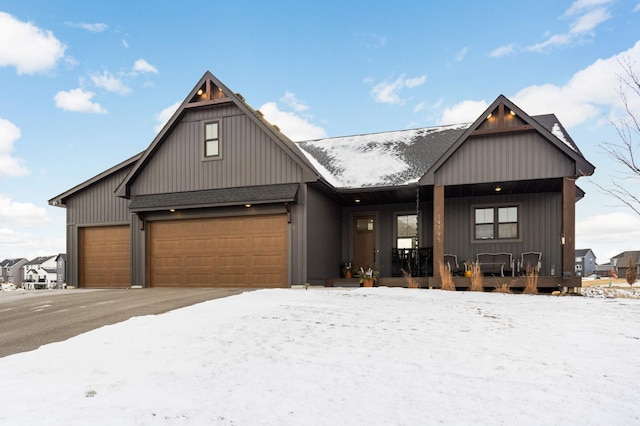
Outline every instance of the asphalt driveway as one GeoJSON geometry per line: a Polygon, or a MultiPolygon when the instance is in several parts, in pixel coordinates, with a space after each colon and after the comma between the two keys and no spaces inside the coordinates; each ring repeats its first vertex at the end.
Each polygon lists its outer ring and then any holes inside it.
{"type": "Polygon", "coordinates": [[[205,301],[242,293],[250,290],[242,289],[166,289],[134,289],[94,290],[80,289],[0,292],[0,357],[35,349],[45,344],[64,340],[77,335],[103,326],[120,322],[135,316],[159,314],[205,301]]]}

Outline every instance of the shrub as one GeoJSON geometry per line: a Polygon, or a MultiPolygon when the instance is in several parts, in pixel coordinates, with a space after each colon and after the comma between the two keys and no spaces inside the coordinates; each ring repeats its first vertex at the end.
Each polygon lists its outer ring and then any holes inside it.
{"type": "Polygon", "coordinates": [[[455,291],[456,290],[454,282],[450,272],[441,260],[438,265],[441,279],[441,290],[455,291]]]}
{"type": "Polygon", "coordinates": [[[510,284],[504,283],[500,284],[498,284],[493,291],[497,293],[502,293],[511,294],[512,292],[509,285],[510,284]]]}
{"type": "Polygon", "coordinates": [[[538,280],[538,276],[537,271],[527,265],[525,279],[525,287],[523,293],[526,294],[538,294],[537,284],[538,280]]]}
{"type": "Polygon", "coordinates": [[[637,279],[637,274],[635,269],[635,265],[634,265],[631,257],[629,257],[629,261],[628,266],[625,277],[627,282],[631,287],[633,284],[637,279]]]}
{"type": "Polygon", "coordinates": [[[401,269],[403,276],[405,279],[407,283],[407,287],[410,288],[419,288],[419,282],[411,276],[411,273],[406,271],[403,269],[401,269]]]}
{"type": "Polygon", "coordinates": [[[471,275],[471,284],[469,290],[472,291],[484,291],[483,277],[480,265],[476,262],[471,264],[472,277],[471,275]]]}

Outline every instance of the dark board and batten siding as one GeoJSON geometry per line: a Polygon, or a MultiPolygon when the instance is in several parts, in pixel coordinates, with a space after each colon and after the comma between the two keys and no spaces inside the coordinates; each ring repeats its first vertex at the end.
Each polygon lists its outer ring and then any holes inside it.
{"type": "Polygon", "coordinates": [[[454,198],[445,200],[445,252],[456,254],[460,260],[475,260],[475,256],[479,253],[486,253],[507,252],[512,254],[514,259],[519,258],[522,252],[531,251],[537,251],[542,252],[542,270],[541,275],[550,275],[552,266],[555,266],[555,275],[559,274],[561,262],[561,250],[560,241],[562,225],[561,208],[562,199],[560,193],[539,193],[535,194],[496,196],[477,198],[454,198]],[[519,241],[500,242],[496,241],[473,241],[473,207],[486,205],[519,205],[519,241]]]}
{"type": "Polygon", "coordinates": [[[542,179],[556,177],[573,176],[575,172],[575,163],[568,157],[562,154],[560,150],[541,136],[536,132],[527,132],[496,136],[497,135],[473,137],[467,140],[436,173],[435,178],[436,185],[456,185],[489,182],[497,182],[542,179]]]}
{"type": "Polygon", "coordinates": [[[187,110],[182,120],[160,145],[152,160],[146,166],[132,184],[131,195],[165,193],[245,186],[300,182],[303,177],[302,169],[288,154],[248,117],[233,105],[229,105],[187,110]],[[221,148],[222,160],[203,160],[203,122],[208,120],[220,120],[221,148]]]}

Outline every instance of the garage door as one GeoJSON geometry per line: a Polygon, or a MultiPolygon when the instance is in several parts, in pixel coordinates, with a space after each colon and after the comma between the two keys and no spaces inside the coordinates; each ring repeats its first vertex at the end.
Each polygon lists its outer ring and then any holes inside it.
{"type": "Polygon", "coordinates": [[[80,228],[79,232],[80,252],[80,286],[98,288],[130,287],[130,235],[129,226],[109,226],[107,227],[94,227],[80,228]]]}
{"type": "Polygon", "coordinates": [[[162,221],[149,223],[148,258],[149,284],[153,287],[174,286],[197,287],[287,287],[287,221],[285,215],[267,215],[262,216],[162,221]]]}

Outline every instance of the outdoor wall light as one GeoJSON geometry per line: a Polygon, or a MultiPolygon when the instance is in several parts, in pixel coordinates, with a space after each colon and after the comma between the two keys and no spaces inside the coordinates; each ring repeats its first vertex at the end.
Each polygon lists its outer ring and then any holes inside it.
{"type": "Polygon", "coordinates": [[[174,211],[175,213],[175,209],[173,208],[172,207],[169,211],[173,213],[174,211]]]}
{"type": "Polygon", "coordinates": [[[510,110],[510,115],[514,116],[517,114],[512,110],[510,110]]]}
{"type": "Polygon", "coordinates": [[[492,117],[492,113],[489,113],[487,117],[485,118],[490,119],[492,117]]]}
{"type": "Polygon", "coordinates": [[[494,189],[496,192],[500,192],[502,189],[500,185],[496,185],[494,189]]]}
{"type": "Polygon", "coordinates": [[[354,201],[356,202],[354,203],[359,203],[362,201],[358,198],[357,197],[354,201]]]}
{"type": "Polygon", "coordinates": [[[248,203],[246,204],[245,205],[246,208],[250,208],[252,205],[248,203]]]}
{"type": "Polygon", "coordinates": [[[197,93],[197,95],[201,96],[203,94],[203,90],[201,89],[199,89],[197,93]]]}
{"type": "Polygon", "coordinates": [[[561,237],[561,244],[564,245],[565,245],[565,234],[562,234],[561,237]]]}

